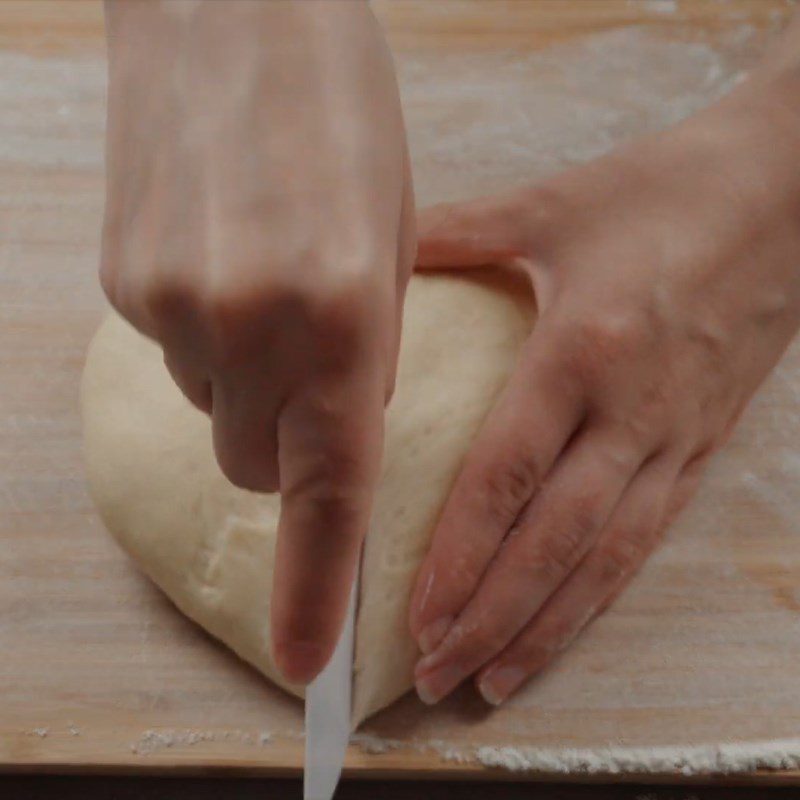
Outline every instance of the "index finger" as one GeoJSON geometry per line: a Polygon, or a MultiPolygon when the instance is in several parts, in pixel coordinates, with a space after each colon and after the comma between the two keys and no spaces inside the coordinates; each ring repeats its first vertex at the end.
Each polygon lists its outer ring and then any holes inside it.
{"type": "Polygon", "coordinates": [[[375,377],[366,375],[323,386],[316,386],[289,402],[279,416],[278,441],[281,505],[271,609],[273,651],[277,666],[290,682],[309,683],[327,663],[335,647],[344,619],[361,546],[368,526],[380,464],[383,435],[384,387],[375,377]]]}

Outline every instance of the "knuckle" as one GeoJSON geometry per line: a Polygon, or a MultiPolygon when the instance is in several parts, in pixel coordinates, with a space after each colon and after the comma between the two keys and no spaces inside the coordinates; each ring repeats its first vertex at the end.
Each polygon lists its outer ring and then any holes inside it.
{"type": "Polygon", "coordinates": [[[366,275],[346,273],[326,280],[309,296],[306,310],[311,326],[328,341],[335,342],[337,347],[356,345],[372,323],[379,298],[377,288],[366,275]]]}
{"type": "Polygon", "coordinates": [[[374,285],[365,277],[349,273],[346,269],[343,274],[333,275],[328,274],[312,282],[308,276],[298,277],[291,271],[284,276],[274,276],[259,284],[246,283],[214,287],[204,293],[203,303],[205,319],[212,334],[216,360],[224,364],[235,363],[248,355],[253,347],[263,346],[264,339],[276,331],[283,333],[291,330],[297,338],[312,343],[316,352],[329,367],[341,363],[336,359],[337,353],[349,358],[364,341],[373,324],[380,299],[374,285]]]}
{"type": "Polygon", "coordinates": [[[290,490],[296,493],[304,493],[311,497],[356,497],[361,498],[367,494],[367,487],[371,485],[373,464],[378,460],[372,440],[362,431],[349,431],[340,408],[335,407],[317,412],[325,419],[322,427],[328,429],[327,433],[320,431],[316,441],[316,447],[304,452],[297,462],[301,476],[292,486],[290,490]],[[331,431],[335,427],[339,428],[335,432],[331,431]]]}
{"type": "Polygon", "coordinates": [[[571,571],[578,562],[583,551],[586,539],[585,529],[577,522],[575,526],[556,535],[549,536],[540,543],[533,558],[533,565],[536,571],[551,579],[560,579],[571,571]]]}
{"type": "Polygon", "coordinates": [[[542,640],[526,642],[522,655],[522,660],[527,670],[530,674],[534,674],[544,669],[553,659],[556,653],[556,648],[549,642],[542,640]]]}
{"type": "Polygon", "coordinates": [[[608,360],[616,359],[628,351],[637,331],[637,327],[631,323],[630,319],[618,316],[609,315],[597,318],[589,318],[580,323],[579,336],[583,345],[608,360]]]}
{"type": "MultiPolygon", "coordinates": [[[[287,291],[281,286],[256,286],[234,280],[228,280],[204,287],[200,300],[203,316],[211,326],[223,333],[248,326],[255,312],[260,309],[266,312],[272,311],[280,306],[280,301],[288,302],[287,291]]],[[[235,268],[231,273],[242,271],[235,268]]]]}
{"type": "Polygon", "coordinates": [[[636,398],[636,404],[631,412],[616,418],[635,439],[641,442],[647,442],[654,446],[661,442],[676,431],[693,427],[696,423],[698,417],[681,399],[685,394],[685,390],[675,376],[671,374],[669,363],[666,358],[659,362],[659,374],[643,384],[636,398]]]}
{"type": "Polygon", "coordinates": [[[568,625],[566,619],[555,622],[551,619],[543,619],[547,615],[542,615],[531,622],[519,639],[517,645],[518,659],[530,674],[534,674],[545,668],[558,654],[566,645],[565,640],[568,625]]]}
{"type": "Polygon", "coordinates": [[[340,543],[354,541],[360,538],[360,527],[364,517],[363,510],[363,503],[360,497],[353,493],[329,490],[311,494],[303,497],[302,501],[305,515],[309,525],[324,528],[327,539],[340,543]]]}
{"type": "Polygon", "coordinates": [[[198,302],[203,326],[207,333],[213,362],[220,368],[229,368],[247,360],[265,346],[269,330],[280,325],[290,325],[300,318],[303,300],[301,288],[285,282],[271,282],[267,285],[255,285],[245,282],[229,281],[221,284],[202,288],[198,302]]]}
{"type": "Polygon", "coordinates": [[[687,328],[686,333],[688,340],[695,346],[701,368],[717,371],[725,371],[729,364],[730,353],[728,344],[729,340],[725,327],[715,315],[709,314],[694,320],[687,328]]]}
{"type": "Polygon", "coordinates": [[[574,538],[577,542],[582,543],[591,538],[598,530],[602,522],[600,515],[601,498],[598,491],[577,494],[570,502],[570,519],[566,529],[568,538],[574,538]]]}
{"type": "Polygon", "coordinates": [[[654,445],[664,437],[672,426],[670,418],[670,410],[665,397],[652,394],[641,399],[637,407],[622,419],[616,419],[627,436],[630,442],[654,445]]]}
{"type": "Polygon", "coordinates": [[[665,447],[678,436],[681,429],[689,427],[690,421],[685,414],[682,418],[667,400],[665,387],[662,394],[649,393],[644,397],[640,396],[627,408],[622,406],[612,407],[607,401],[596,405],[592,411],[597,424],[605,430],[609,440],[596,453],[602,461],[604,469],[623,476],[630,474],[647,454],[665,447]]]}
{"type": "Polygon", "coordinates": [[[366,516],[370,507],[369,486],[353,477],[357,470],[354,465],[350,476],[345,479],[341,472],[331,472],[308,474],[302,479],[281,489],[283,507],[290,508],[294,523],[303,527],[324,531],[327,539],[337,541],[358,539],[366,522],[366,516]]]}
{"type": "MultiPolygon", "coordinates": [[[[605,476],[615,476],[618,480],[627,482],[636,469],[641,463],[647,450],[643,445],[654,439],[653,432],[656,426],[646,425],[639,426],[631,421],[613,428],[613,438],[596,448],[595,459],[595,469],[605,476]]],[[[586,496],[582,498],[576,506],[576,510],[579,515],[595,516],[594,507],[600,499],[586,496]]]]}
{"type": "Polygon", "coordinates": [[[530,453],[523,453],[492,469],[485,478],[486,505],[491,516],[501,519],[515,518],[523,507],[530,499],[540,482],[542,473],[537,457],[530,453]]]}
{"type": "Polygon", "coordinates": [[[574,635],[574,622],[568,617],[562,615],[543,624],[540,636],[541,643],[540,648],[544,657],[548,660],[560,651],[570,642],[574,635]]]}
{"type": "Polygon", "coordinates": [[[571,322],[570,329],[562,334],[562,351],[573,370],[590,382],[602,381],[611,367],[630,362],[639,351],[647,334],[647,328],[635,314],[607,314],[598,316],[592,316],[571,322]]]}
{"type": "Polygon", "coordinates": [[[608,583],[616,583],[627,575],[635,571],[646,555],[645,537],[635,534],[626,533],[615,537],[604,546],[600,554],[601,572],[601,579],[608,583]]]}
{"type": "Polygon", "coordinates": [[[459,542],[459,551],[443,561],[442,570],[450,583],[457,585],[473,586],[477,585],[485,570],[486,560],[484,549],[479,543],[468,538],[459,542]]]}
{"type": "Polygon", "coordinates": [[[189,285],[173,277],[161,275],[153,278],[143,279],[139,286],[138,293],[144,306],[153,319],[172,321],[177,314],[184,312],[192,300],[193,292],[189,285]]]}
{"type": "Polygon", "coordinates": [[[509,638],[506,632],[498,623],[486,624],[474,630],[469,638],[470,642],[471,648],[476,654],[480,654],[484,659],[498,652],[504,648],[509,638]]]}

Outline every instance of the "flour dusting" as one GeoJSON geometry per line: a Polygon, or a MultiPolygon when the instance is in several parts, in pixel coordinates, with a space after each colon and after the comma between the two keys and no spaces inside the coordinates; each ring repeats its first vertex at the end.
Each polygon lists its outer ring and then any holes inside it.
{"type": "Polygon", "coordinates": [[[500,768],[514,772],[539,772],[551,774],[617,775],[622,774],[680,774],[685,776],[740,773],[763,769],[795,770],[800,768],[800,739],[712,744],[695,746],[645,747],[608,746],[595,748],[559,748],[491,745],[465,746],[440,740],[412,741],[386,739],[368,734],[355,734],[350,741],[367,753],[378,754],[404,748],[419,752],[434,752],[446,761],[461,763],[478,763],[491,768],[500,768]]]}
{"type": "Polygon", "coordinates": [[[678,10],[677,0],[628,0],[629,5],[642,5],[648,12],[667,16],[676,14],[678,10]]]}
{"type": "Polygon", "coordinates": [[[650,774],[680,774],[686,776],[701,774],[729,774],[764,769],[794,770],[800,768],[800,739],[757,743],[727,743],[693,747],[662,747],[642,748],[610,747],[586,749],[550,749],[544,748],[483,746],[474,751],[476,760],[488,767],[500,767],[513,771],[538,771],[550,773],[609,774],[635,773],[650,774]]]}
{"type": "MultiPolygon", "coordinates": [[[[427,166],[415,175],[416,188],[423,202],[449,199],[493,187],[500,190],[606,153],[620,142],[675,123],[714,102],[738,82],[756,58],[764,35],[747,25],[738,25],[725,33],[720,43],[662,37],[642,25],[618,29],[536,51],[524,52],[405,54],[399,59],[399,74],[413,157],[427,166]]],[[[660,11],[671,13],[671,0],[654,0],[660,11]]]]}
{"type": "Polygon", "coordinates": [[[271,743],[273,736],[270,731],[261,731],[255,734],[240,730],[210,731],[186,729],[151,729],[145,731],[135,743],[131,744],[130,750],[137,755],[147,755],[159,752],[165,749],[180,747],[190,747],[205,742],[234,742],[240,744],[266,746],[271,743]]]}

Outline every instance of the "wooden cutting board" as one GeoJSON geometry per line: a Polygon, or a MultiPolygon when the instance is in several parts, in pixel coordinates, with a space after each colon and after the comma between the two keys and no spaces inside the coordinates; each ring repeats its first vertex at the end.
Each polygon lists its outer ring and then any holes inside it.
{"type": "MultiPolygon", "coordinates": [[[[0,769],[295,772],[302,764],[302,709],[187,621],[139,574],[106,535],[88,500],[81,464],[77,387],[85,347],[103,312],[95,275],[102,205],[103,49],[99,1],[0,3],[0,769]]],[[[701,496],[630,591],[552,670],[503,711],[489,716],[468,690],[433,712],[408,697],[369,723],[348,756],[347,771],[364,776],[500,778],[511,774],[479,762],[459,763],[446,757],[526,744],[563,751],[569,748],[711,746],[726,740],[755,745],[795,738],[800,727],[800,691],[795,682],[800,634],[800,348],[794,347],[759,396],[724,454],[713,464],[701,496]]],[[[783,22],[789,10],[783,0],[561,0],[407,2],[377,3],[398,56],[419,194],[423,203],[498,189],[598,154],[622,139],[666,124],[719,96],[783,22]]],[[[741,775],[739,781],[797,782],[800,773],[782,771],[741,775]]]]}

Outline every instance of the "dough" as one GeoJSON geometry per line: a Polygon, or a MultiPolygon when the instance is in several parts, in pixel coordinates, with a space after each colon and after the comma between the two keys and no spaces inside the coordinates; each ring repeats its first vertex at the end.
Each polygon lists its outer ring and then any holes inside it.
{"type": "MultiPolygon", "coordinates": [[[[86,462],[92,496],[109,531],[180,610],[285,689],[301,696],[302,688],[285,684],[276,670],[270,651],[269,609],[273,554],[280,503],[278,495],[261,495],[237,489],[224,478],[213,457],[209,419],[189,405],[172,382],[163,364],[160,349],[113,314],[105,321],[91,344],[83,377],[82,392],[86,462]]],[[[357,623],[353,715],[355,725],[411,688],[413,667],[419,653],[408,631],[408,604],[413,581],[444,500],[477,429],[513,367],[516,353],[532,324],[533,306],[530,290],[521,276],[487,272],[414,277],[409,288],[396,393],[388,410],[384,463],[371,526],[365,543],[357,623]]]]}

